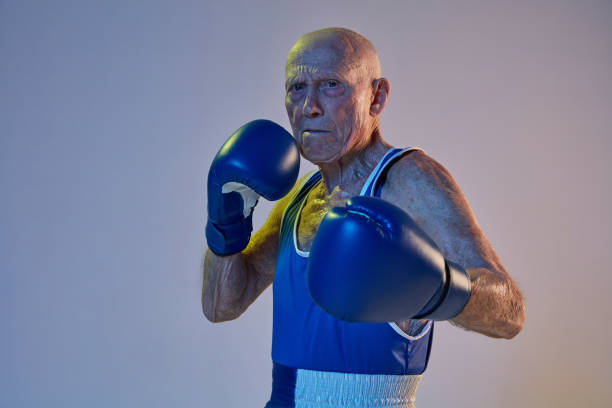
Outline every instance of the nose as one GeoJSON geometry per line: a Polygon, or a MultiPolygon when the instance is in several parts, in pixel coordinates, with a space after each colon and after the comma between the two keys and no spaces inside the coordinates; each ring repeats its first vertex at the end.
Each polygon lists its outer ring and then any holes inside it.
{"type": "Polygon", "coordinates": [[[317,95],[315,90],[310,90],[306,96],[304,102],[303,109],[303,113],[306,117],[311,118],[315,118],[322,115],[323,113],[322,109],[319,103],[317,95]]]}

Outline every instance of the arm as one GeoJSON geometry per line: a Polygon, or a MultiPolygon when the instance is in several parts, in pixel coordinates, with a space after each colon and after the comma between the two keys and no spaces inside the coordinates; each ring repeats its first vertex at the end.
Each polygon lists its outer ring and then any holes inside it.
{"type": "Polygon", "coordinates": [[[241,252],[227,256],[219,256],[207,249],[203,263],[202,309],[204,314],[210,322],[221,322],[235,319],[240,316],[273,281],[279,242],[279,234],[282,215],[295,191],[302,183],[298,182],[289,193],[275,204],[262,228],[252,236],[247,247],[241,252]]]}
{"type": "Polygon", "coordinates": [[[441,165],[421,151],[414,151],[403,158],[391,168],[381,197],[405,210],[424,231],[436,242],[445,258],[462,265],[467,271],[472,285],[471,297],[462,312],[450,320],[455,325],[493,337],[511,338],[517,335],[522,328],[525,317],[525,308],[522,294],[502,264],[490,243],[478,225],[474,215],[465,197],[448,171],[441,165]]]}

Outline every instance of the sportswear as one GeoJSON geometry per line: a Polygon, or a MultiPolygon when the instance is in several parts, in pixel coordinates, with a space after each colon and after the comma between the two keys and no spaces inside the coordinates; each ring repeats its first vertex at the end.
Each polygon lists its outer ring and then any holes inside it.
{"type": "MultiPolygon", "coordinates": [[[[310,190],[321,181],[321,174],[316,170],[304,182],[292,198],[284,212],[281,224],[279,248],[273,285],[273,336],[272,340],[273,384],[272,396],[266,407],[294,407],[361,406],[411,406],[421,373],[426,369],[433,336],[433,321],[424,322],[414,335],[405,334],[395,323],[352,323],[340,320],[326,313],[313,302],[307,290],[305,274],[309,253],[300,250],[297,246],[296,230],[298,218],[310,190]]],[[[415,149],[391,149],[386,153],[365,182],[360,195],[380,196],[380,190],[388,169],[395,160],[415,149]]]]}

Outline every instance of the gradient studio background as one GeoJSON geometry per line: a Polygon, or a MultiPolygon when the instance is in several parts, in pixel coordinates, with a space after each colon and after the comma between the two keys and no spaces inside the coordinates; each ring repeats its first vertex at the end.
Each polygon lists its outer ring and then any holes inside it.
{"type": "MultiPolygon", "coordinates": [[[[267,1],[263,2],[1,1],[0,15],[0,407],[262,407],[270,394],[271,294],[270,289],[238,320],[220,325],[207,322],[200,311],[201,258],[204,251],[205,197],[204,182],[210,162],[225,138],[246,121],[264,116],[289,127],[283,104],[283,64],[288,50],[301,33],[328,26],[346,26],[366,35],[375,45],[393,89],[382,119],[384,137],[394,145],[420,145],[450,170],[467,196],[485,233],[526,295],[528,310],[525,330],[513,341],[495,340],[439,323],[430,365],[416,398],[418,407],[609,407],[612,403],[610,265],[612,195],[608,157],[612,151],[612,1],[452,2],[267,1]]],[[[262,201],[256,210],[255,225],[260,227],[271,205],[262,201]]],[[[303,161],[302,173],[314,168],[303,161]]]]}

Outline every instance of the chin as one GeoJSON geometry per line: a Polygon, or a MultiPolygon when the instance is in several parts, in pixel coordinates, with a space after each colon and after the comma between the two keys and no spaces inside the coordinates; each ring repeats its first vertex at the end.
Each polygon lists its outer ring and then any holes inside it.
{"type": "Polygon", "coordinates": [[[313,163],[330,163],[338,160],[344,149],[344,145],[337,140],[337,137],[331,132],[314,136],[304,137],[302,136],[297,139],[300,151],[300,152],[304,158],[313,163]]]}
{"type": "Polygon", "coordinates": [[[307,153],[301,150],[302,157],[314,164],[317,165],[332,163],[338,160],[340,156],[335,152],[330,154],[329,152],[322,153],[316,152],[311,152],[307,153]]]}

